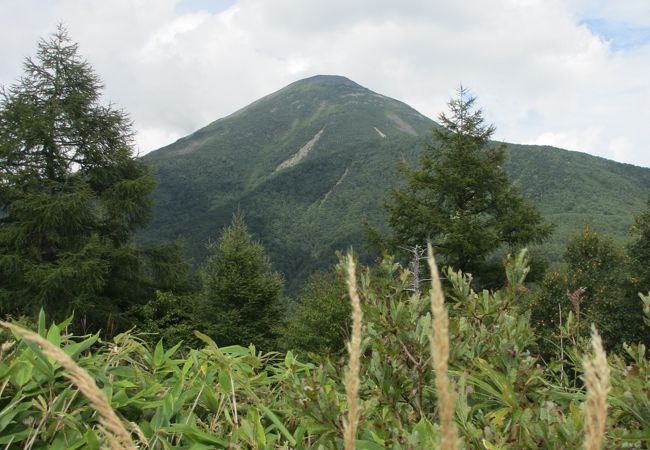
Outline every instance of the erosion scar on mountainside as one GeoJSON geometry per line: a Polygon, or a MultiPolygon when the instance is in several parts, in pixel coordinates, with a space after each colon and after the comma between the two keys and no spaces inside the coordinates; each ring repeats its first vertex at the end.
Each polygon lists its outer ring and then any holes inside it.
{"type": "Polygon", "coordinates": [[[319,139],[324,131],[325,127],[323,127],[317,134],[302,147],[291,157],[283,162],[275,169],[274,173],[289,167],[293,167],[306,157],[309,152],[314,146],[319,139]]]}
{"type": "Polygon", "coordinates": [[[334,190],[337,187],[343,182],[344,178],[348,175],[349,170],[349,166],[348,168],[346,168],[344,172],[337,182],[335,184],[325,195],[321,201],[319,206],[322,206],[334,190]]]}
{"type": "Polygon", "coordinates": [[[203,138],[205,139],[195,140],[193,141],[175,151],[176,155],[186,155],[191,153],[206,143],[209,138],[203,138]]]}
{"type": "Polygon", "coordinates": [[[403,131],[403,132],[414,136],[418,136],[416,130],[408,123],[394,113],[387,113],[386,116],[397,125],[399,130],[403,131]]]}

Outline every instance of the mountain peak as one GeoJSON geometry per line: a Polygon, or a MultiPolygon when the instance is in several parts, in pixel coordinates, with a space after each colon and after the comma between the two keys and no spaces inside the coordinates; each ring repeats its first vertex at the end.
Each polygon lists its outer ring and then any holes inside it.
{"type": "Polygon", "coordinates": [[[302,92],[318,92],[327,95],[336,93],[341,94],[349,93],[366,94],[372,94],[372,91],[343,76],[337,75],[326,75],[320,74],[296,81],[277,92],[291,92],[295,93],[302,92]]]}
{"type": "Polygon", "coordinates": [[[325,75],[321,74],[299,80],[291,84],[294,85],[309,85],[338,86],[342,86],[358,88],[363,88],[362,86],[346,77],[338,75],[325,75]]]}

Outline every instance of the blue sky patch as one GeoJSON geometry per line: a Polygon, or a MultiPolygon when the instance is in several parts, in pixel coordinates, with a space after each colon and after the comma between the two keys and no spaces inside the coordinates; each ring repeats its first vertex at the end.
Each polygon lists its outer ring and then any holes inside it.
{"type": "Polygon", "coordinates": [[[623,51],[650,44],[650,27],[641,27],[623,22],[614,21],[603,19],[586,19],[580,22],[586,26],[593,32],[610,43],[611,47],[614,51],[623,51]]]}

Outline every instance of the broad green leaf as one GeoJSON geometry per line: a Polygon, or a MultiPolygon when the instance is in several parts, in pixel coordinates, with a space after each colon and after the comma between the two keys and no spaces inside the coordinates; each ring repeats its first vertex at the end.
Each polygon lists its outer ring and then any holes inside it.
{"type": "Polygon", "coordinates": [[[385,450],[386,446],[378,444],[375,442],[370,441],[366,440],[356,440],[355,443],[355,448],[358,450],[385,450]]]}
{"type": "Polygon", "coordinates": [[[170,420],[173,415],[174,411],[174,400],[173,396],[168,393],[164,397],[162,405],[162,409],[164,416],[167,420],[170,420]]]}
{"type": "Polygon", "coordinates": [[[255,408],[250,408],[248,411],[247,416],[250,421],[254,427],[255,431],[255,437],[257,444],[263,448],[266,447],[267,443],[265,431],[264,427],[262,425],[260,416],[259,411],[255,408]]]}
{"type": "Polygon", "coordinates": [[[21,442],[29,437],[33,432],[32,428],[28,428],[17,432],[9,434],[4,435],[0,435],[0,444],[11,444],[9,443],[15,444],[21,442]]]}
{"type": "Polygon", "coordinates": [[[162,366],[164,359],[164,355],[165,357],[162,340],[163,339],[159,340],[155,347],[155,349],[153,355],[153,364],[155,368],[159,368],[162,366]]]}
{"type": "Polygon", "coordinates": [[[53,344],[57,347],[61,347],[61,336],[59,327],[55,324],[52,324],[49,329],[47,333],[47,337],[46,337],[49,342],[53,344]]]}
{"type": "Polygon", "coordinates": [[[198,331],[194,331],[195,336],[206,343],[207,345],[211,347],[218,348],[218,347],[214,340],[205,334],[198,331]]]}
{"type": "Polygon", "coordinates": [[[63,350],[73,359],[96,343],[99,337],[99,332],[79,342],[72,343],[66,345],[63,350]]]}
{"type": "Polygon", "coordinates": [[[213,413],[217,413],[219,409],[219,405],[220,403],[211,387],[207,385],[204,386],[203,397],[205,402],[205,406],[213,413]]]}
{"type": "Polygon", "coordinates": [[[229,373],[225,371],[221,371],[219,374],[219,382],[221,391],[223,394],[228,396],[232,394],[233,387],[229,373]]]}
{"type": "Polygon", "coordinates": [[[45,338],[46,336],[46,321],[45,312],[43,308],[41,308],[39,312],[38,319],[38,333],[41,337],[45,338]]]}
{"type": "Polygon", "coordinates": [[[291,445],[296,446],[296,440],[293,436],[284,425],[280,419],[276,416],[274,412],[267,407],[263,405],[259,405],[259,407],[285,437],[289,441],[291,445]]]}
{"type": "Polygon", "coordinates": [[[8,405],[12,407],[7,407],[0,411],[0,434],[14,419],[17,415],[21,413],[30,409],[31,405],[26,402],[24,402],[17,405],[8,405]]]}
{"type": "Polygon", "coordinates": [[[23,361],[18,361],[14,366],[12,370],[11,377],[12,382],[17,386],[20,387],[24,386],[31,378],[32,376],[33,365],[23,361]]]}
{"type": "Polygon", "coordinates": [[[217,448],[225,448],[229,445],[225,440],[216,435],[195,428],[187,425],[177,424],[165,428],[164,430],[175,433],[182,433],[185,438],[189,439],[194,443],[217,446],[217,448]]]}

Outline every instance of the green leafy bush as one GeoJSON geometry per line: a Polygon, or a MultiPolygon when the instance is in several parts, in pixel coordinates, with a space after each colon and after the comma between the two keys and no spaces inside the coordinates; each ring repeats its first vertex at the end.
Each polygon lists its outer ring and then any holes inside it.
{"type": "Polygon", "coordinates": [[[282,346],[289,349],[320,354],[337,354],[344,348],[350,320],[350,304],[344,279],[334,271],[314,274],[298,296],[298,304],[288,320],[282,335],[282,346]]]}
{"type": "MultiPolygon", "coordinates": [[[[582,336],[588,336],[590,324],[595,323],[602,335],[607,348],[621,350],[624,342],[642,342],[647,345],[650,343],[647,331],[644,327],[640,301],[630,277],[630,257],[609,239],[586,227],[582,233],[572,239],[567,245],[564,257],[565,268],[548,272],[536,293],[531,305],[533,322],[541,337],[546,338],[558,333],[562,317],[565,321],[571,311],[576,319],[576,332],[582,336]]],[[[560,350],[550,348],[556,340],[546,341],[542,345],[546,353],[560,350]]]]}
{"type": "MultiPolygon", "coordinates": [[[[197,332],[204,348],[163,347],[162,340],[152,348],[132,333],[120,334],[107,343],[96,336],[74,337],[65,332],[69,321],[47,327],[41,315],[37,332],[69,355],[95,379],[135,441],[154,449],[255,448],[340,448],[346,402],[342,379],[342,360],[330,357],[302,363],[291,352],[259,354],[254,347],[219,347],[209,337],[197,332]]],[[[473,292],[470,277],[448,270],[444,272],[450,284],[447,301],[450,312],[450,374],[457,394],[456,421],[465,448],[511,449],[532,448],[580,448],[582,441],[585,394],[581,379],[582,367],[580,362],[587,349],[586,338],[566,343],[564,358],[544,364],[531,350],[537,338],[525,312],[519,306],[527,271],[525,253],[510,259],[507,267],[508,287],[495,292],[473,292]]],[[[440,441],[434,384],[428,344],[432,324],[426,295],[412,291],[411,273],[388,258],[377,270],[385,275],[375,283],[367,269],[361,273],[359,282],[364,318],[360,393],[361,412],[357,444],[358,449],[434,448],[440,441]]],[[[16,343],[3,344],[0,372],[0,444],[10,448],[98,448],[104,439],[94,409],[68,380],[60,366],[29,341],[18,339],[16,343]]],[[[650,440],[650,364],[644,345],[625,345],[625,354],[610,354],[611,384],[606,438],[608,448],[643,448],[650,440]]]]}

